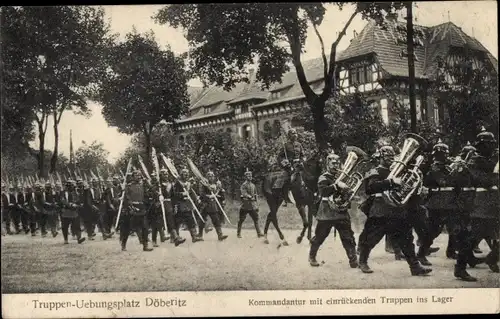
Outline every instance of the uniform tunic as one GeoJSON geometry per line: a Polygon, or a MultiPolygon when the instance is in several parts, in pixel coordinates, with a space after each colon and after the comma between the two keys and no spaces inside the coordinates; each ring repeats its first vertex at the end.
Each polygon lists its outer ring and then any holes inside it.
{"type": "Polygon", "coordinates": [[[249,181],[245,181],[241,186],[240,189],[241,197],[242,201],[241,210],[249,211],[253,211],[258,210],[257,199],[257,190],[255,184],[249,181]]]}

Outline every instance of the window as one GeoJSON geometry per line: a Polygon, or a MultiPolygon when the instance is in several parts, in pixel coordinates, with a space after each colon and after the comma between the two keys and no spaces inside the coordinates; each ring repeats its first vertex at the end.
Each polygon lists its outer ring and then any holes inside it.
{"type": "Polygon", "coordinates": [[[386,99],[381,99],[380,102],[380,106],[381,106],[380,110],[382,119],[385,124],[388,125],[389,123],[388,103],[388,100],[386,99]]]}
{"type": "Polygon", "coordinates": [[[184,144],[184,137],[185,136],[181,135],[179,137],[179,144],[182,144],[180,145],[184,144]]]}
{"type": "Polygon", "coordinates": [[[360,67],[355,67],[350,69],[348,78],[349,84],[353,85],[358,84],[364,84],[372,81],[373,76],[372,75],[372,70],[370,66],[358,66],[360,67]]]}
{"type": "Polygon", "coordinates": [[[281,122],[279,120],[275,120],[273,123],[272,131],[272,135],[275,136],[275,137],[280,135],[281,129],[281,122]]]}
{"type": "Polygon", "coordinates": [[[440,114],[438,106],[436,103],[434,103],[433,108],[434,123],[438,126],[439,126],[440,120],[440,114]]]}
{"type": "Polygon", "coordinates": [[[245,105],[244,103],[241,107],[241,113],[247,113],[249,110],[249,105],[245,103],[245,105]]]}
{"type": "MultiPolygon", "coordinates": [[[[416,99],[416,113],[417,121],[421,121],[422,116],[421,107],[421,103],[420,99],[416,99]]],[[[407,97],[403,100],[403,104],[405,108],[409,113],[410,111],[410,101],[407,97]]]]}
{"type": "Polygon", "coordinates": [[[232,133],[232,129],[231,128],[227,128],[226,131],[228,133],[232,133]]]}
{"type": "Polygon", "coordinates": [[[204,109],[204,114],[209,114],[211,112],[211,108],[209,106],[205,106],[204,109]]]}
{"type": "Polygon", "coordinates": [[[249,125],[245,125],[241,127],[241,137],[245,140],[251,139],[250,138],[252,134],[252,127],[249,125]]]}

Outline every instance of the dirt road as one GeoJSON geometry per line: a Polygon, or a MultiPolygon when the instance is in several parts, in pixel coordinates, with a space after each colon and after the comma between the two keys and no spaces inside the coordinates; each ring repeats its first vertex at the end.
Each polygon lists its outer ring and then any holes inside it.
{"type": "MultiPolygon", "coordinates": [[[[164,242],[152,252],[143,252],[136,237],[130,237],[127,252],[122,252],[117,238],[104,241],[98,236],[95,241],[87,241],[79,246],[75,240],[64,246],[61,234],[56,238],[45,238],[17,235],[2,237],[2,289],[4,293],[76,292],[139,291],[243,290],[308,289],[428,288],[499,287],[499,274],[492,273],[485,264],[469,271],[480,280],[475,283],[466,283],[453,278],[453,260],[446,259],[444,254],[446,235],[441,235],[435,245],[442,249],[428,259],[434,264],[430,277],[411,277],[406,261],[396,261],[392,255],[385,252],[382,241],[371,254],[370,264],[375,274],[362,274],[359,269],[350,269],[339,238],[334,240],[332,234],[319,252],[318,261],[326,262],[319,268],[310,267],[307,260],[309,244],[305,241],[299,245],[294,242],[299,231],[285,230],[290,246],[277,248],[279,242],[275,232],[270,232],[269,239],[272,243],[266,246],[261,239],[256,239],[255,231],[243,230],[243,239],[237,239],[235,229],[226,229],[229,239],[218,243],[214,231],[205,235],[205,242],[193,244],[189,241],[178,247],[164,242]]],[[[183,236],[189,237],[188,232],[182,232],[183,236]]],[[[480,246],[487,252],[487,246],[480,246]]]]}

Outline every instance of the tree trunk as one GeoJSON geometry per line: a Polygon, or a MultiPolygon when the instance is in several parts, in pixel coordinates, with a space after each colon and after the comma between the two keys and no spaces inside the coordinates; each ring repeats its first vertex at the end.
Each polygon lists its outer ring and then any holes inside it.
{"type": "Polygon", "coordinates": [[[45,176],[44,157],[44,151],[45,151],[44,147],[45,133],[43,129],[42,124],[39,124],[39,145],[38,164],[38,169],[40,178],[45,176]]]}
{"type": "MultiPolygon", "coordinates": [[[[318,97],[312,106],[311,110],[313,115],[314,125],[314,131],[316,142],[319,148],[319,152],[323,152],[328,149],[328,138],[327,140],[328,132],[328,124],[325,118],[325,110],[326,102],[319,98],[318,97]]],[[[336,145],[332,145],[332,147],[340,147],[336,145]]]]}
{"type": "Polygon", "coordinates": [[[146,147],[145,148],[146,153],[145,158],[145,163],[146,167],[150,173],[152,171],[151,150],[151,131],[148,132],[148,130],[144,130],[145,140],[146,147]]]}
{"type": "Polygon", "coordinates": [[[59,139],[58,130],[58,124],[56,121],[56,116],[54,116],[54,150],[51,158],[50,169],[50,173],[55,173],[56,171],[57,162],[58,158],[58,143],[59,139]]]}

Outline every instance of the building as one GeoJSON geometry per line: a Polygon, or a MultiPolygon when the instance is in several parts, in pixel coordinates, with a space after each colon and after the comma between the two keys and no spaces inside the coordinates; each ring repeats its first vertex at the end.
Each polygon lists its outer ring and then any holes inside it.
{"type": "MultiPolygon", "coordinates": [[[[266,91],[262,91],[255,79],[255,73],[251,72],[250,83],[240,83],[229,93],[219,87],[199,88],[190,88],[191,103],[189,114],[175,123],[180,142],[188,138],[191,131],[208,129],[231,132],[242,138],[259,138],[259,133],[267,129],[279,130],[285,121],[292,127],[301,125],[294,115],[299,109],[307,106],[295,72],[291,71],[284,75],[281,84],[277,84],[266,91]]],[[[381,91],[382,87],[394,93],[409,109],[408,88],[408,65],[405,40],[406,24],[399,21],[394,17],[389,19],[385,27],[378,26],[373,22],[368,23],[364,29],[352,39],[347,49],[337,55],[337,77],[339,85],[339,94],[353,94],[356,88],[368,95],[368,100],[376,104],[385,123],[388,124],[394,116],[390,111],[391,102],[381,91]]],[[[415,61],[417,118],[421,121],[430,121],[439,125],[447,113],[435,103],[429,92],[429,86],[436,78],[440,69],[437,64],[438,56],[452,64],[458,63],[467,55],[473,59],[473,68],[485,67],[498,73],[498,62],[480,42],[466,34],[451,21],[436,26],[426,27],[415,25],[415,61]]],[[[306,76],[313,89],[319,93],[323,87],[323,65],[322,58],[303,62],[306,76]]],[[[454,80],[447,76],[448,81],[454,80]]]]}

